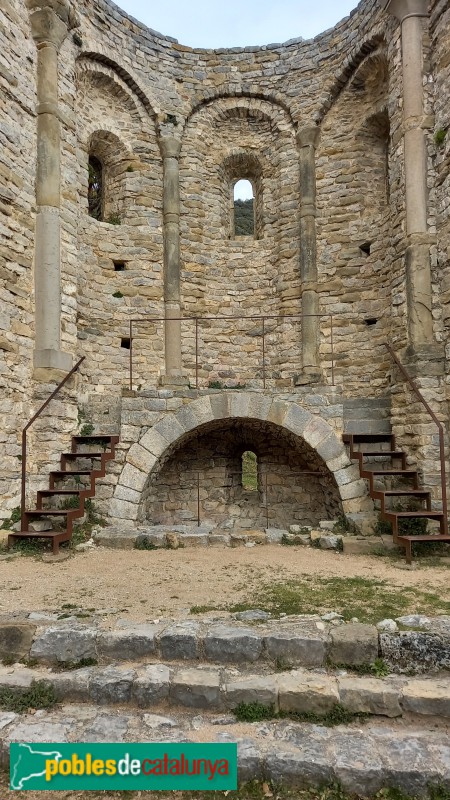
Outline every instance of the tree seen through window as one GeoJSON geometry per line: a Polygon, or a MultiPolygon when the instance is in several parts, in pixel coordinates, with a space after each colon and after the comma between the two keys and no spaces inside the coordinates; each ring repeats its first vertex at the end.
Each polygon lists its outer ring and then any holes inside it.
{"type": "Polygon", "coordinates": [[[254,237],[255,233],[254,206],[254,195],[252,183],[248,180],[241,179],[237,181],[234,186],[233,194],[234,200],[234,236],[250,236],[254,237]]]}

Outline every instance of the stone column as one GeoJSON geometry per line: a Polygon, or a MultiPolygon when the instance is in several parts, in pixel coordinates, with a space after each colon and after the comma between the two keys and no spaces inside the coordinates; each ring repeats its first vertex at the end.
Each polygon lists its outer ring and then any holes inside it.
{"type": "Polygon", "coordinates": [[[300,269],[302,284],[302,348],[303,374],[296,379],[297,384],[320,381],[321,375],[319,359],[320,318],[316,316],[319,312],[319,298],[317,288],[316,231],[316,194],[315,151],[319,136],[319,129],[316,125],[299,130],[297,134],[297,141],[299,146],[300,174],[300,194],[301,198],[300,215],[300,269]]]}
{"type": "Polygon", "coordinates": [[[423,19],[428,17],[428,0],[378,0],[388,12],[401,22],[401,36],[403,83],[403,118],[407,247],[405,255],[407,294],[409,343],[413,349],[434,343],[431,307],[431,291],[430,238],[427,227],[427,157],[424,126],[423,71],[423,19]]]}
{"type": "Polygon", "coordinates": [[[160,141],[160,146],[163,159],[163,173],[164,177],[163,194],[164,254],[164,292],[165,314],[165,374],[161,379],[162,384],[184,384],[182,377],[181,342],[181,322],[177,319],[181,316],[180,301],[180,229],[179,155],[181,148],[181,142],[173,136],[161,136],[160,141]]]}
{"type": "Polygon", "coordinates": [[[47,381],[51,376],[49,370],[66,373],[72,367],[72,355],[61,351],[60,318],[61,314],[60,259],[60,114],[58,106],[58,52],[69,30],[76,26],[75,14],[68,0],[26,0],[30,16],[32,35],[37,47],[37,146],[36,195],[37,211],[35,237],[35,327],[34,378],[47,381]]]}

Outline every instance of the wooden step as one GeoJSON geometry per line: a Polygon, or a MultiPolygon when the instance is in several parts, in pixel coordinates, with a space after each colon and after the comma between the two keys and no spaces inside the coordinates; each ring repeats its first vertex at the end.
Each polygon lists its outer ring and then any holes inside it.
{"type": "Polygon", "coordinates": [[[53,516],[63,516],[67,515],[71,511],[76,511],[80,509],[39,509],[29,510],[25,511],[25,516],[30,517],[53,516]]]}
{"type": "Polygon", "coordinates": [[[94,434],[90,435],[75,435],[71,437],[73,441],[81,442],[100,441],[110,441],[116,444],[119,440],[119,437],[117,435],[101,434],[94,434]]]}
{"type": "MultiPolygon", "coordinates": [[[[425,499],[430,496],[431,496],[431,492],[427,490],[413,489],[384,490],[380,490],[376,489],[378,490],[374,490],[374,496],[379,494],[383,494],[385,496],[403,496],[422,497],[425,499]]],[[[376,497],[377,500],[381,498],[376,497]]]]}
{"type": "Polygon", "coordinates": [[[364,469],[361,473],[362,477],[367,477],[370,475],[379,475],[394,476],[417,477],[417,470],[407,470],[399,469],[401,470],[391,469],[392,470],[384,469],[378,469],[370,470],[364,469]]]}
{"type": "Polygon", "coordinates": [[[404,452],[396,450],[397,451],[357,451],[358,455],[364,456],[362,458],[375,457],[404,458],[405,456],[404,452]]]}
{"type": "Polygon", "coordinates": [[[407,511],[394,511],[388,510],[384,512],[384,517],[394,517],[397,519],[420,518],[438,519],[438,520],[443,518],[443,513],[438,511],[425,510],[407,511]]]}
{"type": "Polygon", "coordinates": [[[343,439],[344,443],[351,443],[353,440],[353,443],[375,442],[383,442],[387,441],[391,442],[395,441],[393,434],[382,433],[378,434],[372,433],[363,434],[357,433],[354,434],[350,433],[343,433],[343,439]]]}
{"type": "Polygon", "coordinates": [[[49,475],[55,477],[56,479],[64,477],[68,477],[78,475],[91,475],[94,470],[54,470],[49,473],[49,475]]]}
{"type": "Polygon", "coordinates": [[[62,459],[69,460],[75,460],[79,458],[100,458],[104,455],[109,455],[108,451],[102,451],[100,452],[66,452],[61,455],[62,459]]]}
{"type": "Polygon", "coordinates": [[[38,497],[46,497],[60,495],[75,495],[79,494],[84,490],[80,489],[50,489],[46,490],[38,490],[37,493],[38,497]]]}

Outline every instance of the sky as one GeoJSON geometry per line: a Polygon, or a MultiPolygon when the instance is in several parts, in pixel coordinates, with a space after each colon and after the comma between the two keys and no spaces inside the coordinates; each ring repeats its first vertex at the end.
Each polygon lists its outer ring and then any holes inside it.
{"type": "Polygon", "coordinates": [[[152,29],[175,38],[183,45],[202,48],[240,47],[283,42],[296,37],[311,38],[331,27],[349,14],[358,5],[358,0],[286,0],[178,0],[151,2],[147,0],[114,0],[122,9],[152,29]]]}

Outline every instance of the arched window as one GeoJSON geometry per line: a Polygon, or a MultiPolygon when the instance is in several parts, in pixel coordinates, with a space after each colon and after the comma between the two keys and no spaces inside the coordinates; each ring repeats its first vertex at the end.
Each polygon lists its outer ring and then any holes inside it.
{"type": "Polygon", "coordinates": [[[255,236],[255,220],[254,197],[254,191],[252,183],[246,179],[240,179],[234,184],[233,191],[234,223],[234,236],[255,236]]]}
{"type": "Polygon", "coordinates": [[[100,160],[94,156],[89,156],[88,169],[89,173],[88,180],[88,203],[89,215],[95,219],[99,220],[103,220],[103,166],[100,160]]]}
{"type": "Polygon", "coordinates": [[[247,491],[258,491],[258,463],[256,454],[252,451],[244,451],[242,455],[242,461],[241,484],[243,489],[247,491]]]}

